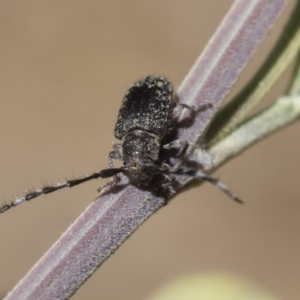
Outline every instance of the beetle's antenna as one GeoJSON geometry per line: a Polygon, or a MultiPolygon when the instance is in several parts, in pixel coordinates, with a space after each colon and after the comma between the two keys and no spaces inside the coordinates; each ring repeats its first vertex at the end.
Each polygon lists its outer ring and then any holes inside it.
{"type": "Polygon", "coordinates": [[[245,203],[239,198],[233,194],[225,184],[216,178],[212,177],[204,172],[196,168],[193,168],[185,166],[180,165],[182,166],[168,167],[166,164],[163,168],[158,168],[163,172],[167,173],[180,174],[184,174],[189,175],[195,178],[196,179],[202,179],[212,184],[217,187],[223,192],[230,198],[235,201],[241,204],[245,203]]]}
{"type": "Polygon", "coordinates": [[[206,174],[201,171],[197,171],[194,175],[195,179],[196,178],[202,179],[212,184],[217,187],[222,191],[229,197],[233,200],[239,203],[239,204],[243,204],[244,202],[239,198],[232,193],[225,184],[216,178],[210,176],[206,174]]]}
{"type": "Polygon", "coordinates": [[[16,199],[10,203],[2,206],[1,208],[0,206],[0,213],[3,213],[11,208],[16,206],[26,201],[32,200],[32,199],[37,197],[43,194],[48,194],[56,191],[66,187],[72,187],[93,179],[104,178],[110,177],[122,172],[122,168],[113,168],[111,169],[106,169],[102,170],[99,172],[88,175],[70,180],[66,180],[65,182],[47,186],[43,187],[43,188],[28,192],[23,196],[19,198],[16,199]]]}

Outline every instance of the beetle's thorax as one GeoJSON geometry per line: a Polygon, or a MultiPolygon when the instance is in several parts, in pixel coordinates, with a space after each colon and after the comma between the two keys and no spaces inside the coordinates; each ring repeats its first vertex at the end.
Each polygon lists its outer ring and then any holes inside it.
{"type": "Polygon", "coordinates": [[[156,173],[155,170],[155,166],[158,159],[161,140],[158,136],[152,133],[142,130],[137,129],[129,132],[123,137],[122,143],[122,147],[123,165],[124,173],[129,177],[130,181],[140,186],[146,186],[151,180],[156,173]]]}

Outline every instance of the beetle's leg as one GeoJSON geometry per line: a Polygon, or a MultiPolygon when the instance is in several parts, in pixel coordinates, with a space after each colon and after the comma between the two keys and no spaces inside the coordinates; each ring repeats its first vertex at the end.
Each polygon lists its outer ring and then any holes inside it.
{"type": "Polygon", "coordinates": [[[179,151],[178,152],[176,155],[177,157],[181,155],[186,149],[188,145],[187,141],[182,140],[178,139],[176,139],[169,143],[164,145],[163,146],[164,149],[169,150],[170,148],[170,150],[174,149],[179,151]]]}
{"type": "Polygon", "coordinates": [[[174,175],[163,174],[163,181],[161,186],[162,190],[162,194],[164,197],[164,205],[167,205],[169,201],[170,195],[173,191],[174,192],[173,184],[174,180],[174,175]]]}
{"type": "MultiPolygon", "coordinates": [[[[114,150],[109,153],[108,161],[109,163],[109,167],[112,169],[114,169],[114,165],[112,159],[122,160],[122,155],[120,150],[121,148],[121,144],[113,144],[113,148],[114,150]]],[[[120,178],[118,175],[114,175],[112,178],[112,179],[102,186],[96,190],[100,193],[107,192],[111,190],[114,186],[116,186],[119,181],[120,183],[120,178]]]]}
{"type": "Polygon", "coordinates": [[[109,157],[114,159],[121,160],[122,160],[122,155],[121,150],[122,144],[118,143],[114,143],[113,146],[113,152],[112,150],[109,154],[109,157]]]}
{"type": "MultiPolygon", "coordinates": [[[[186,126],[190,125],[189,124],[194,118],[196,114],[206,110],[213,107],[212,106],[211,104],[204,104],[197,108],[186,104],[177,104],[174,108],[172,112],[172,116],[169,124],[169,128],[172,129],[176,123],[179,127],[186,126]]],[[[162,146],[165,149],[170,150],[174,149],[178,151],[175,157],[181,156],[187,148],[188,144],[185,140],[176,139],[171,142],[162,146]]]]}
{"type": "Polygon", "coordinates": [[[160,186],[159,191],[160,191],[160,195],[164,197],[164,205],[167,205],[169,201],[170,195],[174,193],[174,189],[173,185],[175,176],[173,175],[175,174],[170,174],[168,171],[173,168],[171,166],[165,163],[161,163],[160,169],[161,173],[160,173],[162,177],[161,178],[160,186]]]}
{"type": "Polygon", "coordinates": [[[212,108],[212,105],[210,104],[204,104],[198,107],[190,106],[186,104],[177,104],[174,108],[172,114],[172,119],[176,121],[178,123],[185,125],[185,124],[189,124],[191,121],[195,116],[195,115],[208,109],[212,108]]]}

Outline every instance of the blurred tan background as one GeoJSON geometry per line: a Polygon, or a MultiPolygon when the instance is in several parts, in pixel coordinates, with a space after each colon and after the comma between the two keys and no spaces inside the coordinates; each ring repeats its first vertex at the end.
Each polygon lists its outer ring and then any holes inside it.
{"type": "MultiPolygon", "coordinates": [[[[225,0],[133,1],[62,1],[17,0],[0,2],[0,138],[0,203],[4,204],[27,189],[38,188],[48,181],[53,183],[66,177],[85,174],[107,167],[107,156],[114,138],[113,129],[121,99],[132,82],[142,76],[153,73],[168,76],[178,86],[233,2],[225,0]]],[[[207,184],[182,194],[146,222],[87,282],[75,295],[73,299],[145,299],[164,284],[190,273],[213,271],[232,272],[271,291],[283,299],[300,299],[299,281],[300,277],[300,207],[299,164],[300,144],[298,123],[268,138],[219,170],[215,173],[247,204],[243,206],[237,205],[217,189],[207,184]]],[[[0,295],[10,290],[96,196],[97,190],[105,181],[99,180],[33,200],[0,216],[0,295]]],[[[293,6],[292,2],[247,68],[231,94],[235,94],[251,76],[264,59],[280,33],[293,6]]],[[[266,100],[271,102],[284,91],[290,75],[291,68],[266,100]]]]}

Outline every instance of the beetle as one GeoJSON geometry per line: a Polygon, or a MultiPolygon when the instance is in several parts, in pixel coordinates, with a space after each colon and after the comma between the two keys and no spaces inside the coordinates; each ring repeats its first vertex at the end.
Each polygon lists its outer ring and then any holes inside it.
{"type": "Polygon", "coordinates": [[[119,181],[118,173],[122,173],[128,177],[130,183],[142,189],[146,189],[155,176],[159,174],[163,175],[164,180],[161,183],[164,189],[168,188],[172,183],[171,174],[187,174],[199,179],[203,179],[215,185],[219,188],[235,201],[242,203],[242,201],[233,195],[223,183],[199,170],[180,165],[173,167],[165,163],[161,162],[161,155],[164,149],[177,149],[181,154],[188,145],[185,141],[177,139],[169,142],[165,142],[169,132],[180,115],[183,109],[187,108],[193,112],[198,112],[211,106],[206,104],[203,107],[196,109],[191,108],[184,104],[178,104],[175,100],[173,93],[173,87],[170,81],[164,77],[155,75],[151,75],[143,78],[134,83],[128,90],[122,101],[114,131],[115,138],[122,141],[113,145],[113,149],[109,154],[109,168],[89,175],[48,186],[32,191],[28,192],[22,197],[16,199],[10,203],[0,207],[0,214],[13,207],[37,197],[41,195],[50,193],[66,187],[72,187],[92,179],[114,177],[108,182],[98,189],[99,192],[110,192],[119,181]],[[112,159],[122,160],[122,166],[115,169],[112,159]]]}
{"type": "MultiPolygon", "coordinates": [[[[144,78],[138,81],[128,90],[123,99],[118,116],[114,131],[115,137],[123,142],[114,144],[114,150],[109,153],[109,164],[116,173],[122,172],[129,178],[129,182],[140,187],[146,187],[156,174],[162,171],[162,165],[159,161],[159,157],[162,146],[168,147],[171,144],[161,145],[164,138],[173,121],[172,114],[175,104],[172,84],[164,77],[152,75],[144,78]],[[112,159],[122,160],[124,164],[119,168],[113,167],[112,159]]],[[[184,147],[184,143],[178,143],[177,147],[184,147]]],[[[116,176],[112,181],[117,181],[116,176]]]]}

